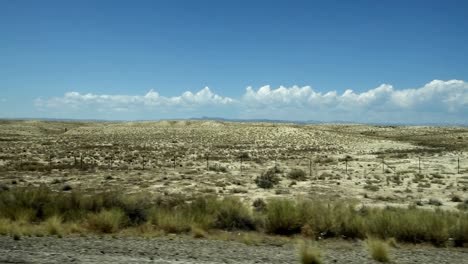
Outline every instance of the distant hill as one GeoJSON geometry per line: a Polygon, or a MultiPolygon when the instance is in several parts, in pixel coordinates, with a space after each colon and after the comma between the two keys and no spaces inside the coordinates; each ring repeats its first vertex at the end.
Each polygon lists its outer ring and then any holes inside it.
{"type": "Polygon", "coordinates": [[[0,120],[37,120],[46,121],[69,122],[135,122],[152,121],[175,120],[214,121],[234,122],[255,123],[259,122],[270,123],[281,123],[304,124],[364,124],[368,125],[403,126],[458,126],[467,127],[468,123],[448,123],[450,122],[442,123],[408,123],[386,122],[358,122],[339,120],[328,121],[306,120],[303,121],[299,120],[292,120],[270,119],[237,119],[233,118],[211,117],[204,116],[200,117],[195,117],[186,119],[182,118],[178,119],[152,119],[130,120],[117,120],[95,119],[89,119],[45,118],[0,118],[0,120]]]}

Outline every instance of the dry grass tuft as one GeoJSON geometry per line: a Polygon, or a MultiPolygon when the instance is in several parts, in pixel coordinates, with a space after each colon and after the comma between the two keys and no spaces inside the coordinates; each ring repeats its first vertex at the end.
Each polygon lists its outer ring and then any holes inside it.
{"type": "Polygon", "coordinates": [[[375,239],[371,238],[367,240],[367,246],[370,254],[373,259],[379,262],[388,262],[390,261],[389,250],[389,245],[384,241],[377,239],[375,239]]]}
{"type": "Polygon", "coordinates": [[[191,229],[192,235],[195,238],[206,238],[208,235],[205,230],[204,230],[201,228],[194,226],[193,225],[191,229]]]}
{"type": "Polygon", "coordinates": [[[62,225],[63,220],[62,217],[58,216],[51,216],[53,217],[49,217],[46,221],[45,224],[47,232],[50,235],[55,235],[62,236],[64,231],[64,229],[62,225]]]}
{"type": "Polygon", "coordinates": [[[321,253],[318,247],[313,246],[309,243],[311,242],[303,241],[299,243],[299,253],[300,263],[305,264],[319,264],[323,263],[321,257],[321,253]]]}
{"type": "Polygon", "coordinates": [[[119,209],[112,209],[110,210],[103,210],[98,213],[89,215],[88,220],[88,228],[94,231],[101,233],[114,233],[118,231],[122,227],[125,222],[126,218],[125,214],[119,209]]]}

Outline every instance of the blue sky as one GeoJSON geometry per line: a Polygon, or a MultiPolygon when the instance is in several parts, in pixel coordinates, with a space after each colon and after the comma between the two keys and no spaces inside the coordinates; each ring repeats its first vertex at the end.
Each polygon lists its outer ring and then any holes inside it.
{"type": "Polygon", "coordinates": [[[325,121],[342,120],[357,122],[467,122],[468,108],[468,1],[46,1],[16,1],[0,0],[0,117],[32,117],[124,119],[190,118],[204,115],[233,118],[258,118],[325,121]]]}

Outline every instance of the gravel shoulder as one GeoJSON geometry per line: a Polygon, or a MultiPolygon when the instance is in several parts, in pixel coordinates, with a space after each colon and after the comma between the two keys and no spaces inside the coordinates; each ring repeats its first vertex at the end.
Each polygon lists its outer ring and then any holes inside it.
{"type": "MultiPolygon", "coordinates": [[[[148,239],[121,237],[117,238],[107,237],[66,237],[62,238],[50,237],[24,237],[16,241],[6,236],[0,236],[0,263],[156,263],[160,264],[193,263],[207,264],[230,263],[299,263],[297,250],[294,244],[290,243],[282,245],[266,245],[250,246],[239,242],[201,239],[195,239],[184,237],[161,237],[148,239]]],[[[438,248],[422,245],[402,245],[391,250],[392,263],[468,263],[468,248],[438,248]]],[[[350,264],[357,263],[377,263],[370,258],[363,241],[327,240],[319,243],[325,263],[345,263],[350,264]]]]}

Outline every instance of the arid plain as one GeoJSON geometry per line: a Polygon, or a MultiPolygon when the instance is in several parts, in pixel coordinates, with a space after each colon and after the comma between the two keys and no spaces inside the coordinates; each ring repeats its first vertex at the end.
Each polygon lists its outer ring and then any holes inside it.
{"type": "Polygon", "coordinates": [[[249,123],[210,121],[100,122],[19,121],[4,120],[0,122],[0,210],[0,262],[35,262],[59,263],[75,261],[81,262],[158,263],[295,263],[299,259],[301,263],[375,263],[380,257],[374,255],[370,240],[374,236],[385,239],[384,256],[390,251],[391,261],[397,263],[467,263],[466,243],[468,196],[468,127],[395,126],[340,124],[249,123]],[[296,242],[305,240],[315,243],[310,252],[306,250],[297,254],[296,242]],[[92,196],[97,193],[116,193],[120,196],[92,196]],[[145,204],[155,198],[159,201],[155,205],[145,204]],[[317,246],[322,253],[314,253],[317,246]]]}
{"type": "Polygon", "coordinates": [[[342,198],[357,199],[364,204],[389,205],[403,205],[416,204],[423,207],[438,206],[449,209],[457,207],[458,203],[452,201],[453,196],[459,196],[463,200],[467,199],[468,177],[468,128],[458,127],[429,127],[328,124],[308,125],[269,123],[244,123],[209,121],[105,122],[2,121],[0,125],[0,183],[5,186],[37,186],[43,184],[58,190],[64,189],[85,191],[118,189],[130,193],[145,191],[153,193],[192,196],[203,194],[236,195],[249,202],[259,198],[324,196],[328,198],[342,198]],[[259,188],[254,180],[270,168],[277,168],[279,180],[272,188],[259,188]],[[301,170],[298,177],[291,176],[291,170],[301,170]]]}

